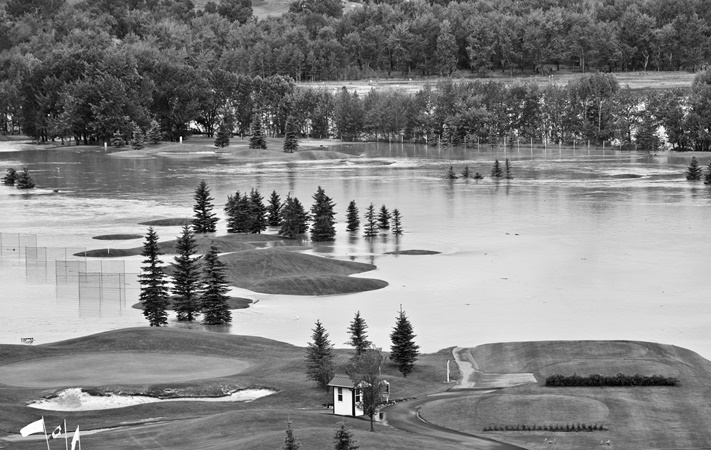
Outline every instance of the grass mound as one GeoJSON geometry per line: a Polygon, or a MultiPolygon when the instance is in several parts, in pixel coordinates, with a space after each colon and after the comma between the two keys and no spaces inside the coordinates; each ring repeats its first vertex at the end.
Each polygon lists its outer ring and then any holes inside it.
{"type": "Polygon", "coordinates": [[[390,255],[433,255],[442,253],[438,251],[425,250],[414,249],[410,250],[406,250],[386,252],[385,254],[390,255]]]}
{"type": "Polygon", "coordinates": [[[281,249],[281,247],[240,252],[224,255],[220,258],[227,267],[227,278],[231,284],[254,291],[275,294],[302,295],[323,295],[359,292],[381,288],[387,286],[385,281],[360,278],[350,278],[348,275],[374,270],[376,266],[369,264],[325,258],[281,249]]]}
{"type": "Polygon", "coordinates": [[[142,222],[139,223],[139,225],[152,226],[181,226],[188,225],[192,223],[192,218],[167,218],[165,219],[159,219],[142,222]]]}
{"type": "Polygon", "coordinates": [[[127,240],[138,239],[143,237],[143,235],[135,234],[113,234],[109,235],[103,235],[95,236],[91,239],[100,240],[127,240]]]}

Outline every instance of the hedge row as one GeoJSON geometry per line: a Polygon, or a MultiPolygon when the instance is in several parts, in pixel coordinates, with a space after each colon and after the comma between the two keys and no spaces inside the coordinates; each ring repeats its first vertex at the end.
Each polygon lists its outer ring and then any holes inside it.
{"type": "Polygon", "coordinates": [[[588,376],[580,376],[575,373],[571,375],[554,374],[546,378],[546,386],[555,387],[594,387],[609,386],[613,387],[628,386],[678,386],[679,380],[674,377],[666,377],[658,375],[644,376],[637,373],[631,376],[620,373],[613,376],[606,376],[598,374],[592,374],[588,376]]]}
{"type": "Polygon", "coordinates": [[[607,429],[604,425],[595,423],[596,424],[567,423],[565,424],[549,424],[539,425],[517,424],[513,425],[509,424],[497,425],[490,425],[483,428],[483,432],[502,431],[537,431],[560,432],[582,432],[607,431],[607,429]]]}

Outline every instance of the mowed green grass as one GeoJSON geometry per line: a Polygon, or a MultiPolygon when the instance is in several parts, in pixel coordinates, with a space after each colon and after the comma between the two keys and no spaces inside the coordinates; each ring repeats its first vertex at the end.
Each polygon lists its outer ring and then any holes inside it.
{"type": "Polygon", "coordinates": [[[551,448],[543,438],[555,438],[558,448],[593,448],[599,445],[601,439],[609,439],[615,449],[708,448],[711,440],[711,363],[694,352],[674,346],[642,342],[616,341],[551,341],[489,344],[469,349],[482,371],[496,373],[531,372],[537,377],[539,383],[505,389],[482,397],[426,406],[422,411],[423,417],[440,425],[486,436],[534,449],[551,448]],[[673,387],[599,388],[546,388],[543,383],[545,376],[556,372],[565,374],[620,373],[650,375],[656,373],[679,378],[681,386],[673,387]],[[518,424],[536,425],[578,423],[604,424],[609,431],[589,433],[508,432],[483,433],[482,428],[489,425],[518,424]]]}
{"type": "MultiPolygon", "coordinates": [[[[316,387],[305,375],[305,349],[268,339],[171,328],[152,328],[146,327],[113,331],[47,345],[34,346],[0,345],[0,367],[21,362],[38,362],[37,370],[51,371],[52,358],[73,357],[78,380],[94,373],[100,381],[101,369],[88,358],[82,363],[81,355],[114,355],[142,353],[147,354],[161,353],[179,355],[183,358],[197,356],[234,359],[250,364],[247,368],[230,375],[216,372],[191,381],[135,383],[137,367],[127,371],[125,380],[115,379],[105,385],[93,387],[91,391],[104,392],[158,393],[178,390],[187,393],[199,391],[212,392],[222,385],[232,388],[272,388],[278,393],[247,403],[227,403],[185,402],[155,403],[105,411],[63,412],[39,411],[26,406],[27,402],[50,394],[56,390],[50,387],[19,387],[0,384],[0,437],[5,433],[17,434],[20,428],[43,415],[48,423],[60,422],[66,418],[71,429],[78,424],[85,430],[111,427],[160,419],[163,423],[103,433],[82,438],[86,448],[120,449],[125,448],[164,448],[168,449],[223,448],[279,448],[283,438],[286,418],[294,420],[294,429],[306,448],[322,448],[330,446],[333,433],[342,419],[332,414],[322,406],[330,400],[325,391],[316,387]],[[49,363],[42,367],[43,360],[49,363]]],[[[451,358],[451,350],[443,350],[434,354],[422,355],[411,375],[405,380],[389,361],[383,368],[383,377],[391,383],[392,398],[408,398],[446,389],[446,360],[451,358]]],[[[367,424],[361,420],[351,420],[364,445],[360,448],[389,448],[396,449],[419,448],[416,439],[381,426],[375,436],[366,432],[367,424]]],[[[345,366],[352,354],[351,350],[338,349],[336,363],[339,368],[345,366]]],[[[12,444],[12,448],[29,449],[37,447],[35,443],[12,444]]],[[[57,389],[67,387],[65,379],[56,385],[57,389]]],[[[428,448],[434,447],[436,443],[430,442],[428,448]]],[[[305,344],[311,336],[304,336],[305,344]]]]}

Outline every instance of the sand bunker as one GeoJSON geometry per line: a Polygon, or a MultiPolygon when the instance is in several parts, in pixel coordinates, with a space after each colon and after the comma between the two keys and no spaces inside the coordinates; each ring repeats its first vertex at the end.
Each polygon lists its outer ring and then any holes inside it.
{"type": "Polygon", "coordinates": [[[86,386],[95,386],[113,384],[162,383],[187,381],[228,376],[245,370],[250,364],[236,359],[179,354],[122,352],[118,353],[85,354],[43,358],[0,366],[0,379],[2,384],[25,387],[52,387],[81,385],[86,386]]]}
{"type": "Polygon", "coordinates": [[[149,403],[184,401],[223,402],[248,402],[277,392],[269,389],[252,389],[240,390],[226,396],[218,397],[198,397],[161,399],[153,397],[130,395],[121,395],[93,396],[84,392],[79,387],[61,391],[57,397],[35,401],[27,406],[38,409],[56,411],[77,411],[100,410],[120,408],[149,403]]]}

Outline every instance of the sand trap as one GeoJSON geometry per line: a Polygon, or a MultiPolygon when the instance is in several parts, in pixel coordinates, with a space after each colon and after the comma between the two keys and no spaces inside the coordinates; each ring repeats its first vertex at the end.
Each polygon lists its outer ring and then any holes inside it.
{"type": "Polygon", "coordinates": [[[77,411],[100,410],[120,408],[149,403],[184,401],[223,402],[246,402],[275,393],[276,391],[265,389],[249,389],[237,391],[230,395],[219,397],[197,397],[162,399],[145,396],[126,396],[113,394],[106,396],[93,396],[84,392],[78,387],[61,391],[56,398],[38,400],[28,405],[28,407],[45,410],[58,411],[77,411]]]}
{"type": "Polygon", "coordinates": [[[73,385],[95,386],[111,384],[121,384],[183,382],[193,380],[228,376],[245,370],[250,364],[236,359],[179,354],[123,352],[119,353],[104,353],[73,355],[38,359],[0,366],[0,379],[2,384],[25,387],[55,387],[73,385]]]}

